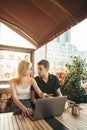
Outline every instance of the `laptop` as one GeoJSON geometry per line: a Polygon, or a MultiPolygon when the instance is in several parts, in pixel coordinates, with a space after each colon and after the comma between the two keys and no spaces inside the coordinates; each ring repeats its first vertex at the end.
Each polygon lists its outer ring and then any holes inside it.
{"type": "Polygon", "coordinates": [[[36,104],[35,107],[35,108],[32,115],[29,115],[30,119],[33,120],[38,120],[42,119],[49,118],[62,115],[64,110],[65,105],[67,98],[67,96],[62,96],[60,97],[54,97],[42,99],[38,99],[36,104]]]}

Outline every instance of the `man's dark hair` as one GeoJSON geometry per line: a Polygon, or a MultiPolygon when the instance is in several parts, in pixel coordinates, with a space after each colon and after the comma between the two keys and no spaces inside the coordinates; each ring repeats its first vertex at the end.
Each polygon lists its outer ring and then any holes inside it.
{"type": "Polygon", "coordinates": [[[38,62],[38,65],[42,65],[46,68],[49,68],[49,62],[46,60],[42,60],[38,62]]]}

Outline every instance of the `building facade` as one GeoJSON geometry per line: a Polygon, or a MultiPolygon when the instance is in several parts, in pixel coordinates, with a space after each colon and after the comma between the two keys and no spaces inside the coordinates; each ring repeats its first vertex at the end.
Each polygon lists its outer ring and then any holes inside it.
{"type": "MultiPolygon", "coordinates": [[[[46,45],[42,47],[35,52],[35,66],[36,66],[38,62],[42,59],[47,59],[50,63],[50,72],[53,73],[60,71],[65,71],[66,69],[65,65],[71,61],[71,57],[74,56],[81,56],[81,57],[86,59],[86,63],[87,61],[87,50],[86,52],[82,51],[84,52],[79,52],[77,48],[74,44],[71,43],[71,30],[69,30],[52,41],[50,42],[46,45]]],[[[35,69],[35,74],[37,71],[35,67],[35,69]]]]}

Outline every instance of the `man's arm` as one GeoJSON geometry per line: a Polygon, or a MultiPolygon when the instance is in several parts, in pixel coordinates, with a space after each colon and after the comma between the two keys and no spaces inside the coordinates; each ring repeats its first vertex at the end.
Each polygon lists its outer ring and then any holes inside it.
{"type": "Polygon", "coordinates": [[[62,94],[60,89],[61,85],[60,87],[60,82],[58,78],[55,76],[55,87],[57,96],[62,96],[62,94]]]}
{"type": "Polygon", "coordinates": [[[56,91],[56,92],[58,96],[62,96],[62,94],[60,90],[60,89],[59,87],[56,91]]]}
{"type": "MultiPolygon", "coordinates": [[[[57,91],[56,91],[58,96],[63,96],[60,90],[60,88],[58,88],[57,91]]],[[[67,100],[65,104],[65,109],[67,109],[70,105],[69,101],[67,100]]]]}
{"type": "Polygon", "coordinates": [[[34,105],[36,104],[37,100],[35,97],[35,91],[33,90],[31,90],[30,93],[31,100],[34,105]]]}

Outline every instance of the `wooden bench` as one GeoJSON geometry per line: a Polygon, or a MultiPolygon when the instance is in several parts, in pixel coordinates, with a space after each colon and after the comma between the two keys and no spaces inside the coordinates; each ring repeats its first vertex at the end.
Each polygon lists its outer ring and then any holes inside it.
{"type": "Polygon", "coordinates": [[[9,112],[10,111],[11,97],[10,88],[8,87],[6,88],[0,88],[0,112],[9,112]]]}

